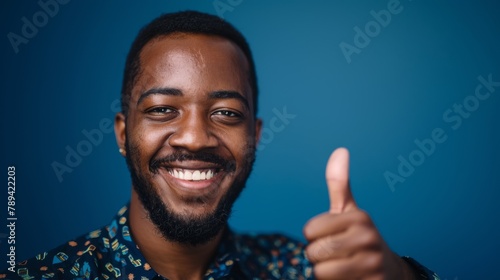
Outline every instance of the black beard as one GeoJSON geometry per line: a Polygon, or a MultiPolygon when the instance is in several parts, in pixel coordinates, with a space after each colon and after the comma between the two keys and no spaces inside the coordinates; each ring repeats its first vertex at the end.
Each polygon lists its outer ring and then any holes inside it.
{"type": "MultiPolygon", "coordinates": [[[[149,214],[149,218],[160,232],[165,240],[194,246],[206,243],[214,238],[226,225],[231,213],[232,206],[244,188],[247,179],[251,172],[255,158],[255,146],[251,146],[246,148],[245,162],[243,164],[241,173],[235,180],[227,192],[220,200],[215,210],[205,215],[189,216],[184,216],[173,212],[161,199],[158,193],[151,184],[147,181],[145,176],[139,172],[137,167],[134,162],[140,166],[139,153],[139,148],[133,144],[129,146],[128,141],[125,143],[126,153],[126,162],[131,175],[132,185],[143,205],[149,214]]],[[[225,160],[214,154],[205,153],[175,154],[163,159],[153,159],[149,164],[149,169],[154,175],[158,169],[158,164],[164,162],[187,159],[207,161],[218,164],[226,171],[234,171],[235,167],[234,163],[225,160]]],[[[195,202],[202,203],[203,198],[195,202]]]]}

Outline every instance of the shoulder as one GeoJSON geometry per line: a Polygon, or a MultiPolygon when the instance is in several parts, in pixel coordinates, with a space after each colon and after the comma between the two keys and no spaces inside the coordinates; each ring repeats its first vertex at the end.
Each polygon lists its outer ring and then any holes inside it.
{"type": "Polygon", "coordinates": [[[133,251],[137,256],[135,245],[131,239],[127,222],[127,207],[122,207],[111,223],[101,229],[95,230],[63,244],[49,251],[39,254],[32,258],[9,267],[4,271],[0,273],[0,279],[99,279],[105,275],[109,278],[121,276],[122,271],[118,268],[122,266],[124,262],[124,256],[126,255],[130,263],[138,267],[143,261],[138,260],[129,255],[129,251],[133,251]]]}
{"type": "Polygon", "coordinates": [[[312,266],[305,256],[305,244],[291,237],[281,234],[234,234],[236,248],[240,255],[240,261],[243,267],[253,267],[258,268],[260,275],[265,275],[270,278],[271,275],[277,279],[308,279],[312,277],[312,266]]]}
{"type": "Polygon", "coordinates": [[[14,266],[10,267],[4,272],[0,273],[0,278],[11,279],[71,279],[84,276],[90,276],[95,273],[97,266],[97,259],[101,252],[99,252],[103,245],[97,237],[100,235],[101,230],[96,230],[65,243],[49,251],[41,253],[32,258],[19,263],[14,266]]]}

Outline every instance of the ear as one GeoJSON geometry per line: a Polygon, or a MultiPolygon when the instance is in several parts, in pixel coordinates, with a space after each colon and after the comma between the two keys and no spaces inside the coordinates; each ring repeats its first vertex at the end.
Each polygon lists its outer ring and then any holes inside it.
{"type": "Polygon", "coordinates": [[[255,121],[255,142],[257,146],[259,142],[261,137],[261,132],[263,123],[262,119],[258,118],[255,121]]]}
{"type": "MultiPolygon", "coordinates": [[[[121,113],[117,113],[115,117],[114,127],[115,133],[115,137],[120,151],[125,151],[126,135],[126,120],[125,116],[121,113]]],[[[124,152],[122,152],[122,155],[125,155],[124,152]]]]}

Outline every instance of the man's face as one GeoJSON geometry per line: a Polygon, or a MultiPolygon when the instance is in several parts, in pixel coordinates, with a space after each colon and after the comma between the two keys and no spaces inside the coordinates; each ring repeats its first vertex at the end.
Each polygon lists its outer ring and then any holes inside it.
{"type": "Polygon", "coordinates": [[[116,119],[117,137],[120,147],[125,146],[127,153],[127,163],[131,172],[134,189],[152,220],[166,239],[193,244],[203,243],[216,235],[226,223],[232,205],[243,188],[252,166],[255,153],[255,147],[262,123],[254,118],[248,63],[243,53],[235,44],[225,39],[214,36],[187,34],[175,34],[154,39],[144,46],[140,55],[140,72],[131,93],[128,116],[118,115],[116,119]]]}

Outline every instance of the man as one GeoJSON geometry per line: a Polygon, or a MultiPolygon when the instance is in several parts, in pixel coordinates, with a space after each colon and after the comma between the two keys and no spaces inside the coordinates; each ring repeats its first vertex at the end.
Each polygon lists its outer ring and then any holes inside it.
{"type": "Polygon", "coordinates": [[[368,215],[358,208],[350,192],[348,176],[349,156],[347,150],[340,148],[333,153],[327,165],[326,176],[331,203],[330,211],[313,218],[304,226],[304,233],[309,242],[307,246],[282,235],[243,235],[232,232],[227,225],[233,203],[240,194],[251,171],[263,121],[256,118],[258,92],[253,58],[244,37],[228,23],[214,16],[195,12],[182,12],[161,16],[142,29],[133,44],[127,58],[122,89],[122,112],[115,117],[115,133],[120,152],[125,158],[132,177],[132,196],[129,204],[123,207],[108,226],[80,237],[48,252],[43,253],[6,271],[0,278],[18,279],[310,279],[314,277],[321,279],[438,279],[435,275],[409,258],[401,258],[391,251],[382,238],[368,215]]]}

